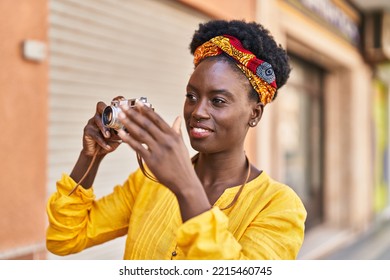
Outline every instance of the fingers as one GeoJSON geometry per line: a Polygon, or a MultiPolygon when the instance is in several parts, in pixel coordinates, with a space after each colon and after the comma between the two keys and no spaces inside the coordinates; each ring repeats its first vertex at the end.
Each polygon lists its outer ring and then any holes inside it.
{"type": "Polygon", "coordinates": [[[111,134],[110,129],[104,126],[101,117],[102,119],[102,114],[104,110],[107,106],[104,102],[98,102],[96,108],[96,112],[94,118],[94,122],[97,127],[98,127],[102,134],[105,138],[110,138],[111,136],[111,134]]]}
{"type": "MultiPolygon", "coordinates": [[[[155,126],[159,128],[159,131],[167,132],[171,132],[171,127],[151,108],[147,106],[142,102],[141,101],[137,101],[136,103],[136,107],[141,114],[143,116],[144,116],[150,120],[155,124],[155,126]]],[[[155,127],[151,126],[152,127],[147,126],[146,129],[152,129],[155,127]]]]}
{"type": "Polygon", "coordinates": [[[177,117],[175,118],[177,119],[175,119],[173,124],[172,127],[174,131],[181,135],[181,117],[179,116],[177,117]]]}
{"type": "Polygon", "coordinates": [[[97,149],[101,148],[99,154],[104,154],[109,153],[115,150],[122,142],[122,140],[116,134],[115,136],[108,139],[104,138],[101,133],[96,127],[87,125],[84,131],[84,138],[83,142],[84,152],[88,155],[92,156],[91,155],[95,154],[96,149],[97,149]]]}
{"type": "Polygon", "coordinates": [[[125,133],[122,129],[118,134],[122,140],[127,143],[136,151],[141,153],[144,148],[141,143],[146,144],[149,149],[155,150],[157,145],[158,145],[154,137],[157,137],[156,134],[161,134],[155,126],[151,120],[144,116],[139,112],[137,112],[138,108],[131,108],[126,110],[126,106],[119,115],[120,121],[126,129],[125,133]],[[150,130],[154,131],[154,135],[150,134],[150,130]],[[144,129],[148,127],[148,130],[144,129]]]}
{"type": "Polygon", "coordinates": [[[120,137],[115,133],[111,133],[112,131],[108,128],[104,126],[101,118],[103,110],[108,106],[103,102],[98,102],[96,106],[96,110],[95,114],[88,122],[84,129],[84,148],[87,154],[93,154],[95,151],[97,146],[100,146],[102,149],[102,153],[106,153],[114,151],[118,147],[121,142],[120,137]]]}
{"type": "Polygon", "coordinates": [[[103,112],[106,106],[107,108],[107,105],[103,102],[101,101],[97,103],[96,108],[96,113],[99,113],[101,115],[103,112]]]}
{"type": "Polygon", "coordinates": [[[180,130],[181,118],[176,119],[172,128],[157,114],[150,107],[138,103],[134,108],[130,108],[127,106],[122,106],[122,113],[119,114],[119,119],[126,129],[128,133],[120,133],[119,135],[123,141],[129,144],[132,148],[141,153],[146,148],[141,144],[147,144],[147,151],[156,151],[164,145],[171,144],[178,135],[181,135],[180,130]]]}
{"type": "Polygon", "coordinates": [[[113,99],[113,100],[122,101],[122,100],[126,100],[126,98],[122,96],[118,96],[114,98],[113,99]]]}
{"type": "Polygon", "coordinates": [[[147,146],[144,145],[140,142],[132,137],[131,136],[131,135],[123,130],[119,130],[121,131],[118,131],[118,135],[122,140],[122,141],[126,143],[135,151],[139,153],[142,158],[146,159],[150,156],[150,152],[147,146]]]}
{"type": "Polygon", "coordinates": [[[119,114],[119,118],[121,122],[126,128],[129,133],[135,138],[140,141],[143,141],[149,145],[148,139],[149,140],[153,139],[157,141],[163,138],[166,133],[170,133],[172,130],[168,124],[157,114],[150,108],[142,104],[144,103],[138,103],[134,108],[130,108],[125,105],[122,109],[122,114],[119,114]]]}

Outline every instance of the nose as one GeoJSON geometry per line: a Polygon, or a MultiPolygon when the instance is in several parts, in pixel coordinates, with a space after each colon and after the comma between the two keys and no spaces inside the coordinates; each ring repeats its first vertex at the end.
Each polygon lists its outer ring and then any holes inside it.
{"type": "Polygon", "coordinates": [[[207,100],[203,99],[202,101],[202,99],[198,101],[194,107],[191,115],[195,120],[199,121],[203,119],[208,119],[209,117],[208,104],[207,100]]]}

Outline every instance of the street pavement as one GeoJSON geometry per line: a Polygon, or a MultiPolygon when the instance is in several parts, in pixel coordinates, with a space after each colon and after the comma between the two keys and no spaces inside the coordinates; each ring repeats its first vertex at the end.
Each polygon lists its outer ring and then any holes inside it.
{"type": "Polygon", "coordinates": [[[322,258],[322,259],[333,260],[390,260],[390,220],[386,220],[374,224],[370,230],[355,241],[347,246],[329,255],[322,258]]]}

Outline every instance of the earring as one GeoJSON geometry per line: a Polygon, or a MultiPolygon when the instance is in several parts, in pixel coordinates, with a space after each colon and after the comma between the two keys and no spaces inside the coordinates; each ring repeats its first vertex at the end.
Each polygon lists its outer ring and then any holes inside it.
{"type": "Polygon", "coordinates": [[[252,127],[253,127],[257,124],[255,123],[257,122],[253,121],[248,124],[252,127]]]}

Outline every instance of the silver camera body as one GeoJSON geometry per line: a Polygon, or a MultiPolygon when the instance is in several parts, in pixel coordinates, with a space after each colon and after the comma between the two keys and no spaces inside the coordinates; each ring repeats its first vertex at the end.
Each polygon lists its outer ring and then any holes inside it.
{"type": "Polygon", "coordinates": [[[120,121],[119,122],[118,116],[121,111],[120,105],[121,106],[127,104],[130,108],[135,106],[136,102],[139,101],[143,103],[147,106],[151,108],[153,108],[151,104],[147,102],[147,98],[145,97],[142,97],[133,99],[117,100],[112,100],[110,106],[105,107],[102,114],[102,122],[105,127],[111,128],[117,131],[123,128],[123,126],[120,121]]]}

